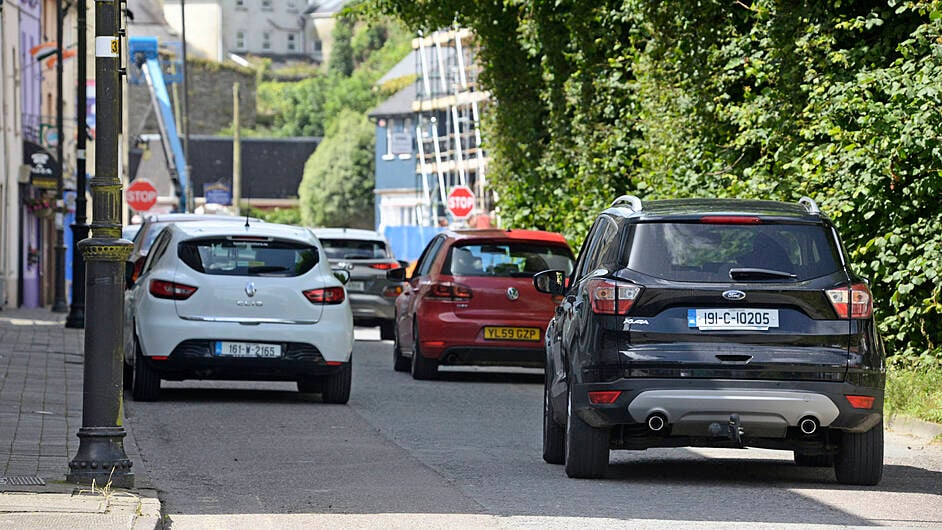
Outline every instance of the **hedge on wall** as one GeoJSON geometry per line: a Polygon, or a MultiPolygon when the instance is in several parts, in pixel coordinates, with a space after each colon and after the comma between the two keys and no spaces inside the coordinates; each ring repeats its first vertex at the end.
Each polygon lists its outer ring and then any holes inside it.
{"type": "Polygon", "coordinates": [[[942,300],[939,275],[942,263],[942,4],[939,0],[869,1],[676,0],[672,2],[544,0],[371,0],[370,9],[398,16],[413,29],[432,29],[457,23],[476,31],[485,70],[483,79],[498,104],[487,120],[487,146],[496,163],[490,171],[503,219],[513,226],[560,230],[578,245],[593,215],[619,193],[634,193],[646,199],[703,196],[796,200],[803,195],[813,196],[839,226],[856,270],[871,278],[880,325],[890,353],[899,365],[942,366],[942,300]]]}

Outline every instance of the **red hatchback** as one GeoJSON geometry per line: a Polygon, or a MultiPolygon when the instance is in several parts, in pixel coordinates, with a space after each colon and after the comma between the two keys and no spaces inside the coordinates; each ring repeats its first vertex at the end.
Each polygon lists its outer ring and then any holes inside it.
{"type": "Polygon", "coordinates": [[[410,371],[415,379],[435,378],[439,365],[504,365],[541,367],[545,364],[544,332],[559,300],[534,288],[532,278],[536,272],[553,269],[571,272],[574,260],[573,254],[563,235],[543,231],[487,229],[439,233],[426,247],[419,259],[411,277],[405,278],[404,268],[387,272],[390,279],[407,281],[403,293],[396,298],[394,364],[395,371],[410,371]]]}

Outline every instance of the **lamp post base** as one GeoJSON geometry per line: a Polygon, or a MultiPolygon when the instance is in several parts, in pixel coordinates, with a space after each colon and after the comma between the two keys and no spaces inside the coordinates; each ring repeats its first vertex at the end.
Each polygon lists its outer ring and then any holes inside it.
{"type": "Polygon", "coordinates": [[[84,304],[71,304],[69,315],[68,315],[65,322],[65,327],[71,329],[83,329],[85,325],[85,317],[84,304]]]}
{"type": "Polygon", "coordinates": [[[101,487],[109,484],[113,487],[124,488],[134,488],[134,475],[131,470],[133,464],[124,451],[123,442],[126,432],[123,427],[81,427],[77,434],[80,440],[79,448],[75,457],[69,464],[70,471],[66,478],[68,482],[85,485],[95,484],[101,487]]]}

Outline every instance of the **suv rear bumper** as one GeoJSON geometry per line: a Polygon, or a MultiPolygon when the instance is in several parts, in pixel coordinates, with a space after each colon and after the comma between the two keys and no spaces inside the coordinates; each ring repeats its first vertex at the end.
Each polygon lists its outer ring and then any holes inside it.
{"type": "Polygon", "coordinates": [[[797,428],[802,419],[812,418],[822,427],[857,432],[863,432],[878,424],[882,418],[883,390],[874,388],[865,388],[845,383],[786,381],[721,380],[622,379],[614,382],[578,384],[572,386],[572,410],[589,424],[598,427],[613,427],[619,425],[645,425],[652,415],[660,415],[668,423],[662,434],[694,436],[710,436],[710,424],[719,423],[725,427],[733,414],[738,417],[745,432],[751,436],[775,438],[785,437],[789,428],[797,428]],[[591,404],[588,397],[589,391],[622,391],[612,404],[591,404]],[[871,396],[875,398],[871,409],[855,409],[845,395],[871,396]]]}

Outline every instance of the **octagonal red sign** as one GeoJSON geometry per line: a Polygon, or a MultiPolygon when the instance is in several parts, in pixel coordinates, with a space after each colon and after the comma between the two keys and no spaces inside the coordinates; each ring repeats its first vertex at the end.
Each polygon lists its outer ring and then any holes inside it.
{"type": "Polygon", "coordinates": [[[455,186],[449,193],[447,197],[447,207],[449,212],[454,217],[460,219],[466,218],[474,209],[475,198],[471,189],[465,186],[455,186]]]}
{"type": "Polygon", "coordinates": [[[125,192],[125,196],[129,207],[139,212],[147,211],[157,203],[158,192],[154,184],[146,178],[136,178],[128,187],[125,192]]]}

